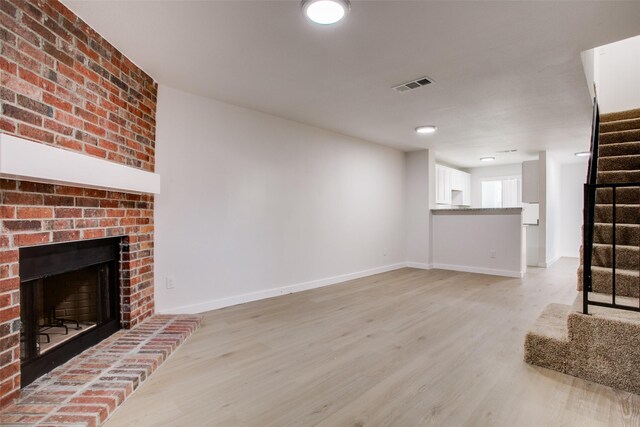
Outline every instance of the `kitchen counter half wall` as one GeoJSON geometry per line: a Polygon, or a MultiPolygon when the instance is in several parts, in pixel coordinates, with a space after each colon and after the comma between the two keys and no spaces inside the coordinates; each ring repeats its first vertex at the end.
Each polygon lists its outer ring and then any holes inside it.
{"type": "Polygon", "coordinates": [[[522,223],[522,208],[506,208],[504,209],[434,209],[432,220],[433,268],[512,277],[523,277],[526,271],[526,237],[525,228],[522,223]]]}

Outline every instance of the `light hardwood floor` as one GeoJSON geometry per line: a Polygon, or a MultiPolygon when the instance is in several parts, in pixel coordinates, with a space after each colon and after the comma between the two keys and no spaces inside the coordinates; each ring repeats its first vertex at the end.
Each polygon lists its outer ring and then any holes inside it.
{"type": "Polygon", "coordinates": [[[640,426],[640,397],[523,363],[523,340],[526,332],[548,302],[571,303],[575,297],[577,259],[562,259],[549,269],[531,269],[523,280],[449,271],[404,269],[328,287],[208,312],[203,326],[115,413],[106,426],[393,426],[640,426]]]}

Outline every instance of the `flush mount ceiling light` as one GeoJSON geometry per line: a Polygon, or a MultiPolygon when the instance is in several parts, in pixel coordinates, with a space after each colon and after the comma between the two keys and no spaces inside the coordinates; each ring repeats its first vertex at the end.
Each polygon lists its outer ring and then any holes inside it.
{"type": "Polygon", "coordinates": [[[486,162],[490,162],[495,160],[495,157],[482,157],[481,156],[480,161],[486,162]]]}
{"type": "Polygon", "coordinates": [[[342,19],[350,9],[350,2],[347,0],[302,0],[302,8],[306,17],[317,24],[328,25],[336,23],[342,19]]]}
{"type": "Polygon", "coordinates": [[[431,134],[436,132],[437,128],[437,127],[432,125],[428,125],[426,126],[420,126],[416,128],[415,127],[415,132],[419,134],[431,134]]]}
{"type": "Polygon", "coordinates": [[[574,153],[575,156],[580,157],[589,156],[590,154],[589,150],[584,152],[578,152],[574,153]]]}

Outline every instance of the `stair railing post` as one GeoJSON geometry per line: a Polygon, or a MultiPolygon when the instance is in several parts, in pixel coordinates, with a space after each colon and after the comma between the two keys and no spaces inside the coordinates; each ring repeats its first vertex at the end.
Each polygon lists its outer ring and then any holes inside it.
{"type": "Polygon", "coordinates": [[[586,182],[584,186],[583,232],[583,313],[588,315],[588,309],[589,301],[588,294],[592,289],[592,270],[591,272],[594,231],[595,211],[598,166],[599,142],[599,127],[600,123],[598,102],[594,86],[594,100],[592,122],[592,128],[590,154],[586,182]]]}
{"type": "Polygon", "coordinates": [[[617,187],[613,185],[612,190],[612,304],[616,304],[616,193],[617,187]]]}
{"type": "Polygon", "coordinates": [[[583,313],[588,315],[588,293],[591,289],[591,268],[592,246],[592,241],[591,212],[591,193],[589,183],[584,183],[584,189],[583,230],[583,282],[583,313]]]}

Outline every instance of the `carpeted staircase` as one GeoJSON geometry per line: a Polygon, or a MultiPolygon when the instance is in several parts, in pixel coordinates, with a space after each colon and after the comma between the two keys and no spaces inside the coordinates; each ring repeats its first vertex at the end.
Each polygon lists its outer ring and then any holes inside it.
{"type": "MultiPolygon", "coordinates": [[[[579,293],[573,306],[558,304],[548,305],[527,335],[525,341],[525,362],[552,369],[564,373],[635,393],[640,394],[640,313],[590,306],[590,315],[582,315],[582,293],[579,293]]],[[[640,109],[600,115],[600,138],[597,183],[617,183],[640,182],[640,109]]],[[[640,284],[640,187],[619,188],[616,193],[616,294],[618,303],[635,306],[639,306],[640,284]]],[[[594,238],[592,262],[592,290],[589,299],[611,302],[612,285],[613,201],[612,189],[598,189],[596,195],[594,238]]],[[[582,265],[578,272],[578,290],[582,291],[582,265]]]]}
{"type": "MultiPolygon", "coordinates": [[[[590,306],[590,315],[582,314],[582,293],[579,293],[573,306],[561,304],[548,304],[525,338],[525,361],[530,364],[539,366],[640,395],[640,370],[638,366],[640,359],[640,317],[637,313],[594,306],[590,306]]],[[[611,299],[603,294],[590,294],[590,298],[605,301],[611,299]]],[[[636,298],[620,297],[621,303],[630,304],[639,302],[636,298]]]]}
{"type": "MultiPolygon", "coordinates": [[[[598,169],[598,183],[615,183],[640,182],[640,109],[601,115],[598,169]]],[[[638,297],[640,293],[640,254],[639,250],[640,238],[640,187],[619,188],[616,193],[616,295],[638,297]]],[[[597,189],[596,201],[593,256],[592,261],[592,291],[599,293],[612,294],[612,252],[613,226],[612,189],[597,189]]],[[[578,272],[578,290],[582,291],[582,266],[578,272]]]]}

